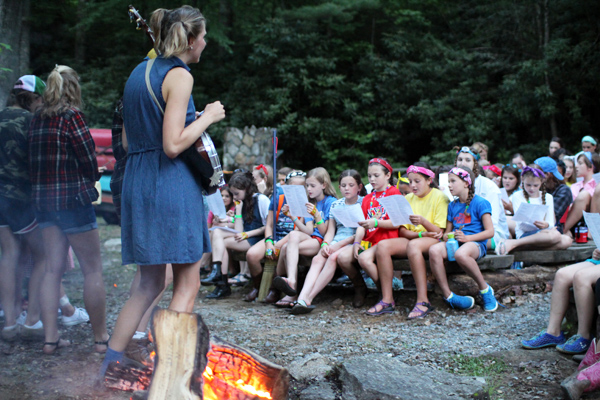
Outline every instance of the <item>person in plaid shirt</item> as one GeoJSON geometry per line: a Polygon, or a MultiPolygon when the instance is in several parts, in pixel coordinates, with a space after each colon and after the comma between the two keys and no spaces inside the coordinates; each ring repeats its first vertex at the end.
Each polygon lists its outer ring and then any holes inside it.
{"type": "Polygon", "coordinates": [[[46,269],[42,291],[42,317],[45,335],[44,353],[51,354],[61,347],[70,345],[69,341],[60,339],[57,327],[57,313],[59,306],[59,290],[61,279],[66,267],[66,257],[70,245],[78,258],[84,277],[84,301],[93,329],[96,352],[103,353],[107,350],[108,334],[106,328],[105,294],[100,253],[100,243],[95,214],[92,203],[99,195],[94,184],[100,177],[94,150],[95,146],[80,109],[82,102],[78,75],[69,66],[57,65],[48,77],[47,88],[43,95],[44,104],[32,119],[29,132],[29,169],[32,188],[32,198],[36,207],[36,218],[41,229],[46,251],[46,269]]]}
{"type": "Polygon", "coordinates": [[[560,233],[564,233],[563,229],[564,225],[560,221],[573,202],[573,198],[570,188],[565,184],[563,174],[562,176],[558,170],[556,161],[550,157],[541,157],[534,161],[547,175],[545,184],[548,191],[553,197],[554,201],[554,209],[557,229],[560,233]]]}

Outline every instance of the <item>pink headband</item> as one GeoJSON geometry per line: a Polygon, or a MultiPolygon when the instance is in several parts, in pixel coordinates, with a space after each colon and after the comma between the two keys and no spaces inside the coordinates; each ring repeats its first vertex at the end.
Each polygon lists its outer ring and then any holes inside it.
{"type": "Polygon", "coordinates": [[[500,168],[495,165],[490,165],[486,166],[483,166],[483,169],[486,170],[490,170],[496,174],[496,175],[501,176],[502,174],[502,172],[500,168]]]}
{"type": "Polygon", "coordinates": [[[463,169],[458,167],[454,167],[448,172],[457,176],[468,183],[470,187],[471,185],[472,187],[472,183],[470,175],[467,171],[463,169]]]}
{"type": "Polygon", "coordinates": [[[254,168],[256,170],[261,170],[261,169],[263,170],[265,175],[268,176],[268,171],[266,167],[262,164],[259,165],[254,168]]]}
{"type": "Polygon", "coordinates": [[[410,173],[418,173],[422,174],[431,178],[434,178],[435,176],[434,172],[429,169],[423,167],[411,165],[407,170],[407,174],[410,173]]]}
{"type": "Polygon", "coordinates": [[[378,163],[382,165],[384,167],[391,173],[393,173],[393,169],[390,164],[386,161],[382,159],[378,158],[374,158],[369,161],[369,165],[373,163],[378,163]]]}

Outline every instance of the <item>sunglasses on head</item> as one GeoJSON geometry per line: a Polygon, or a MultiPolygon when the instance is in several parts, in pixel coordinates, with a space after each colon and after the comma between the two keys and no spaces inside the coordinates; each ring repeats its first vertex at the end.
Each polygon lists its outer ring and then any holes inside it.
{"type": "Polygon", "coordinates": [[[520,169],[516,164],[505,164],[505,166],[510,167],[517,169],[520,174],[522,171],[521,167],[520,169]]]}
{"type": "Polygon", "coordinates": [[[463,146],[457,153],[457,155],[460,153],[468,153],[472,155],[476,161],[480,159],[480,155],[475,153],[467,146],[463,146]]]}

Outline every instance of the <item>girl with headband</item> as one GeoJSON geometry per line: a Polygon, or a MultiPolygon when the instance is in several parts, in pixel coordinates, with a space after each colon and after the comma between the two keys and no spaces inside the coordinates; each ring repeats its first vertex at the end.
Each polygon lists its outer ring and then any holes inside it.
{"type": "MultiPolygon", "coordinates": [[[[375,282],[379,282],[377,266],[375,265],[376,247],[380,241],[398,237],[398,227],[393,225],[385,209],[380,205],[379,200],[387,196],[400,195],[399,190],[391,184],[393,169],[386,159],[380,158],[374,158],[369,161],[368,172],[368,179],[374,190],[363,199],[362,206],[365,221],[359,222],[353,245],[353,253],[359,264],[375,282]]],[[[394,312],[395,304],[393,299],[389,302],[379,301],[370,314],[375,315],[394,312]]]]}
{"type": "Polygon", "coordinates": [[[475,193],[489,202],[492,208],[491,216],[494,228],[494,236],[488,243],[488,249],[493,250],[497,248],[496,244],[503,240],[510,238],[505,212],[499,187],[489,179],[479,175],[478,154],[471,148],[464,146],[457,152],[457,156],[455,160],[455,166],[460,167],[466,167],[471,169],[475,178],[474,182],[474,187],[475,193]]]}
{"type": "Polygon", "coordinates": [[[591,136],[584,136],[581,141],[582,143],[582,151],[585,152],[590,152],[595,153],[597,148],[597,143],[596,139],[591,136]]]}
{"type": "MultiPolygon", "coordinates": [[[[477,283],[483,302],[484,311],[493,312],[498,308],[498,304],[494,296],[494,292],[484,279],[478,265],[477,260],[485,256],[487,248],[486,243],[493,235],[494,231],[491,215],[491,205],[487,200],[475,194],[474,187],[474,173],[467,167],[455,167],[449,171],[448,182],[449,190],[456,199],[448,205],[447,225],[444,234],[440,233],[436,234],[435,238],[447,240],[448,234],[453,232],[460,246],[455,253],[456,263],[477,283]]],[[[473,307],[475,302],[473,297],[454,294],[449,287],[444,262],[448,257],[446,243],[442,242],[432,246],[429,250],[430,268],[442,292],[445,301],[454,309],[467,310],[473,307]]]]}
{"type": "Polygon", "coordinates": [[[499,243],[497,252],[501,255],[507,254],[516,248],[539,249],[551,249],[556,250],[568,248],[571,244],[572,240],[555,229],[556,221],[554,209],[554,200],[552,195],[546,192],[545,184],[546,178],[545,173],[534,164],[530,166],[525,167],[522,173],[522,190],[513,194],[510,199],[512,203],[515,214],[524,203],[535,204],[541,204],[546,206],[546,211],[543,220],[533,222],[533,224],[517,223],[515,227],[515,235],[516,239],[510,239],[499,243]]]}
{"type": "MultiPolygon", "coordinates": [[[[393,303],[393,296],[392,283],[394,271],[392,257],[408,258],[417,289],[417,295],[416,304],[408,316],[408,320],[426,316],[433,308],[428,300],[427,291],[427,281],[425,256],[429,251],[430,247],[438,243],[436,235],[441,234],[447,225],[448,197],[436,187],[434,180],[435,174],[426,163],[419,162],[407,168],[407,175],[410,183],[411,193],[407,194],[406,198],[411,206],[414,214],[410,216],[411,224],[401,225],[398,238],[383,240],[376,246],[377,269],[381,288],[382,302],[387,303],[393,303]]],[[[370,315],[378,315],[382,313],[377,304],[366,313],[370,315]]]]}
{"type": "Polygon", "coordinates": [[[273,184],[272,180],[273,174],[272,167],[268,165],[261,164],[253,168],[252,174],[259,191],[261,193],[269,197],[273,194],[273,184]]]}
{"type": "Polygon", "coordinates": [[[596,153],[586,152],[580,152],[575,156],[577,177],[583,179],[571,185],[571,190],[573,197],[573,204],[569,211],[568,215],[564,224],[564,232],[570,235],[570,230],[580,221],[583,215],[583,211],[592,212],[598,212],[598,210],[591,210],[593,196],[595,192],[596,182],[593,175],[599,171],[600,157],[596,153]]]}

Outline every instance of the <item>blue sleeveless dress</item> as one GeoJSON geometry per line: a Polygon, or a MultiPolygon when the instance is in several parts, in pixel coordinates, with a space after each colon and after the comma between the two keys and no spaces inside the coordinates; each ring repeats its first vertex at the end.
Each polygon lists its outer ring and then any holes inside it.
{"type": "MultiPolygon", "coordinates": [[[[180,158],[170,159],[163,150],[162,136],[163,115],[151,97],[145,82],[147,58],[134,69],[125,86],[123,101],[124,124],[129,148],[122,190],[122,261],[124,265],[133,264],[143,265],[192,263],[201,259],[203,253],[211,251],[201,189],[186,164],[180,158]]],[[[150,73],[150,81],[155,95],[164,109],[166,105],[162,95],[162,84],[166,75],[172,68],[181,67],[189,71],[189,67],[178,58],[174,57],[166,59],[158,56],[150,73]]],[[[186,126],[195,121],[195,106],[190,96],[186,117],[186,126]]]]}

